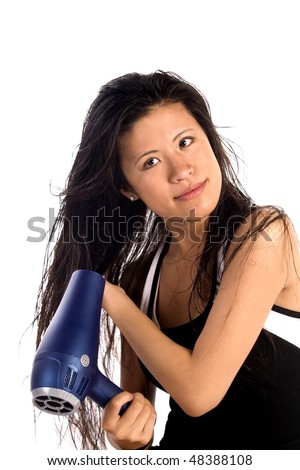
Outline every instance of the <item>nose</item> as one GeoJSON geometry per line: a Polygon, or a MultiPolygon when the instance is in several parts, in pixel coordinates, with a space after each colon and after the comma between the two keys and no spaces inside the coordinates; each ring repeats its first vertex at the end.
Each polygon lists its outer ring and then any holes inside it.
{"type": "Polygon", "coordinates": [[[185,179],[193,175],[194,171],[194,169],[190,162],[182,155],[177,156],[173,155],[172,158],[169,163],[169,179],[172,183],[176,183],[185,179]]]}

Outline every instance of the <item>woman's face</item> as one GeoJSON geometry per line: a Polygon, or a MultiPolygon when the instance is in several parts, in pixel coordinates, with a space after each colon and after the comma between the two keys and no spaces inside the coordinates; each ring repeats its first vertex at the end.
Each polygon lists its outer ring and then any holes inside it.
{"type": "Polygon", "coordinates": [[[144,117],[138,120],[131,129],[122,136],[119,141],[121,164],[121,168],[128,183],[127,187],[121,188],[122,194],[129,198],[133,196],[140,199],[155,213],[165,219],[176,217],[182,218],[193,217],[207,217],[215,208],[219,200],[222,182],[220,168],[205,133],[199,124],[180,102],[158,106],[152,110],[144,117]]]}

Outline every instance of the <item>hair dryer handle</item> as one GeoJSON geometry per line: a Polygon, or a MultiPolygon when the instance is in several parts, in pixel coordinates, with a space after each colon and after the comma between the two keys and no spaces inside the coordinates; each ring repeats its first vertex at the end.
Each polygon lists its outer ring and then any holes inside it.
{"type": "MultiPolygon", "coordinates": [[[[97,370],[93,380],[92,386],[88,393],[88,396],[99,405],[103,408],[105,407],[109,400],[120,393],[124,391],[104,375],[98,370],[97,370]]],[[[119,413],[121,416],[129,406],[130,402],[123,404],[119,413]]]]}

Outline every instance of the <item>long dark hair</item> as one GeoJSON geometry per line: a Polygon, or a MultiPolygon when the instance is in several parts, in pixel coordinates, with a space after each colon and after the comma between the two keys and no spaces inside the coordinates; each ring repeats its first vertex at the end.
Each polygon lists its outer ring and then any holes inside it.
{"type": "MultiPolygon", "coordinates": [[[[174,73],[159,71],[151,74],[130,73],[112,80],[101,88],[90,108],[85,119],[80,143],[73,166],[68,176],[65,188],[60,195],[60,208],[50,238],[55,241],[53,250],[50,241],[46,252],[43,275],[38,294],[36,313],[38,345],[56,310],[73,272],[78,269],[92,269],[102,274],[113,283],[120,283],[135,302],[139,305],[143,283],[153,256],[158,246],[167,236],[168,230],[160,218],[149,210],[141,200],[131,202],[120,193],[120,186],[127,186],[120,168],[118,147],[120,136],[130,129],[137,120],[147,114],[152,107],[166,103],[182,103],[206,134],[222,172],[222,188],[218,205],[211,216],[213,220],[206,237],[204,250],[199,260],[199,266],[190,301],[197,305],[197,297],[208,303],[210,288],[217,275],[217,260],[221,248],[226,245],[238,224],[251,214],[251,227],[244,239],[262,230],[274,220],[285,218],[283,210],[273,207],[263,211],[265,215],[257,224],[257,215],[262,211],[251,199],[239,181],[234,166],[237,158],[232,147],[219,133],[212,120],[209,105],[198,89],[174,73]],[[127,268],[135,264],[134,274],[127,268]],[[207,284],[200,283],[204,273],[207,284]]],[[[81,436],[81,448],[104,448],[104,438],[101,429],[101,409],[87,399],[77,414],[68,417],[72,437],[81,436]]],[[[103,365],[105,372],[109,374],[110,359],[115,351],[115,327],[103,312],[100,332],[104,338],[103,365]]],[[[240,247],[238,243],[233,256],[240,247]]]]}

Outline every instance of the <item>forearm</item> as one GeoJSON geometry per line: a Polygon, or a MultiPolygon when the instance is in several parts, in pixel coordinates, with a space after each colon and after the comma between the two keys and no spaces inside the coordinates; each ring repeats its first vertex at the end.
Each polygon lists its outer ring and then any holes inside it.
{"type": "MultiPolygon", "coordinates": [[[[119,329],[139,358],[170,395],[182,406],[185,396],[187,396],[189,384],[193,383],[193,360],[191,351],[177,344],[164,335],[151,320],[141,312],[138,308],[125,294],[123,299],[113,305],[107,301],[104,306],[119,329]]],[[[110,294],[115,297],[116,293],[115,291],[110,294]]]]}
{"type": "Polygon", "coordinates": [[[118,444],[112,437],[110,433],[108,432],[106,432],[106,436],[107,440],[111,447],[112,447],[117,450],[123,450],[118,444]]]}
{"type": "MultiPolygon", "coordinates": [[[[109,443],[114,449],[119,450],[126,450],[128,449],[124,449],[117,444],[113,439],[109,433],[106,433],[107,439],[109,443]]],[[[154,434],[153,434],[149,442],[145,445],[141,447],[139,447],[135,449],[129,449],[132,450],[148,450],[151,446],[153,442],[154,438],[154,434]]]]}

